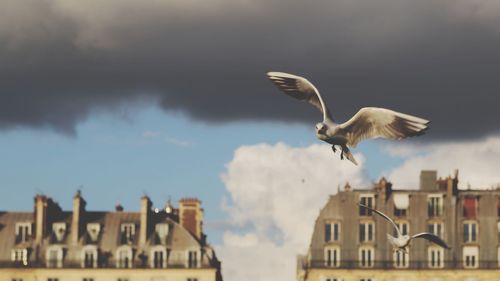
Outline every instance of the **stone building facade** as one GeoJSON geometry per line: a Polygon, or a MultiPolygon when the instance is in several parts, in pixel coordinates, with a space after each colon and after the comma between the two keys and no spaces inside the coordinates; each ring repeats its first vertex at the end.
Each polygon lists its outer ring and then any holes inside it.
{"type": "Polygon", "coordinates": [[[394,190],[390,182],[383,178],[371,189],[354,189],[347,185],[343,190],[330,197],[316,220],[310,245],[307,255],[298,257],[297,270],[298,281],[394,281],[443,281],[454,280],[473,281],[500,280],[500,189],[480,190],[458,190],[458,170],[454,177],[438,178],[436,171],[421,171],[419,190],[394,190]],[[391,224],[379,216],[364,208],[359,207],[357,203],[363,203],[379,210],[390,216],[400,227],[403,233],[415,234],[422,232],[431,232],[439,236],[450,246],[451,250],[441,248],[423,239],[413,240],[407,254],[393,251],[386,234],[395,235],[395,231],[391,224]]]}
{"type": "Polygon", "coordinates": [[[86,202],[79,191],[73,198],[73,211],[64,211],[52,199],[42,195],[36,195],[34,202],[34,212],[0,212],[0,281],[172,281],[222,281],[220,269],[221,264],[206,239],[203,229],[203,211],[200,200],[193,198],[180,199],[178,209],[169,203],[163,208],[153,208],[151,200],[145,196],[140,199],[140,212],[125,212],[121,206],[117,206],[114,212],[86,211],[86,202]]]}

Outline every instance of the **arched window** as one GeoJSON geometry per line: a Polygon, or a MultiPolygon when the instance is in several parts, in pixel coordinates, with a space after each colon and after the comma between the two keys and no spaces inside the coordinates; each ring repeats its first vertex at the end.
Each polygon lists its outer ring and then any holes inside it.
{"type": "Polygon", "coordinates": [[[123,246],[118,247],[116,251],[116,267],[119,268],[132,268],[133,260],[133,252],[131,247],[127,245],[123,245],[123,246]]]}
{"type": "Polygon", "coordinates": [[[46,266],[50,268],[61,268],[63,265],[63,250],[62,246],[58,245],[52,245],[47,248],[46,253],[46,266]]]}
{"type": "Polygon", "coordinates": [[[187,257],[186,261],[187,261],[186,267],[191,268],[195,268],[200,266],[200,259],[201,259],[200,255],[200,251],[197,249],[191,249],[187,251],[187,257]]]}
{"type": "Polygon", "coordinates": [[[324,257],[325,261],[324,263],[326,267],[339,267],[340,265],[340,247],[338,246],[327,246],[324,250],[324,257]]]}
{"type": "Polygon", "coordinates": [[[359,248],[359,263],[360,267],[365,267],[365,268],[374,266],[374,259],[375,251],[374,247],[370,246],[363,246],[359,248]]]}
{"type": "Polygon", "coordinates": [[[436,246],[430,246],[428,249],[428,264],[429,268],[443,268],[444,266],[444,252],[443,248],[436,246]]]}
{"type": "Polygon", "coordinates": [[[163,245],[160,245],[156,246],[151,249],[150,260],[150,266],[153,268],[166,268],[167,266],[167,252],[166,247],[162,246],[163,245]]]}
{"type": "Polygon", "coordinates": [[[98,251],[96,246],[94,245],[87,245],[82,248],[81,255],[81,262],[82,268],[96,268],[98,264],[98,251]]]}

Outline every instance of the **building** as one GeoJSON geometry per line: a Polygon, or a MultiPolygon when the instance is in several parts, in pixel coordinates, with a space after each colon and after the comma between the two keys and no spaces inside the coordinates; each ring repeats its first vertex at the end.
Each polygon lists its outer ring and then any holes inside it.
{"type": "Polygon", "coordinates": [[[331,196],[317,218],[307,255],[297,257],[297,277],[299,281],[422,281],[441,281],[456,280],[473,281],[500,280],[500,190],[458,190],[458,170],[453,178],[438,179],[436,171],[421,171],[419,190],[394,190],[391,183],[383,178],[371,189],[353,189],[347,184],[343,190],[331,196]],[[358,206],[358,202],[376,208],[393,218],[403,232],[413,234],[428,231],[440,236],[452,249],[446,250],[422,239],[413,240],[408,254],[393,252],[385,233],[395,235],[393,226],[383,218],[366,209],[358,206]]]}
{"type": "Polygon", "coordinates": [[[114,212],[86,211],[86,203],[79,191],[73,198],[73,211],[64,211],[52,199],[42,195],[36,195],[34,202],[34,212],[0,212],[0,281],[168,281],[221,281],[220,264],[214,251],[206,241],[206,237],[203,231],[203,211],[200,201],[193,198],[181,199],[177,209],[169,203],[163,208],[152,208],[152,203],[146,195],[140,199],[140,212],[125,212],[119,204],[114,212]]]}

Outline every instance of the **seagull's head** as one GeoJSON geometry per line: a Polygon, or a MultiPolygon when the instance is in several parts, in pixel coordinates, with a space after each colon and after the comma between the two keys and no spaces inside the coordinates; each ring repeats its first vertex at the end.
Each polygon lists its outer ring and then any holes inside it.
{"type": "Polygon", "coordinates": [[[326,133],[327,128],[328,128],[326,124],[322,123],[317,123],[315,127],[316,131],[316,134],[319,135],[325,135],[326,133]]]}

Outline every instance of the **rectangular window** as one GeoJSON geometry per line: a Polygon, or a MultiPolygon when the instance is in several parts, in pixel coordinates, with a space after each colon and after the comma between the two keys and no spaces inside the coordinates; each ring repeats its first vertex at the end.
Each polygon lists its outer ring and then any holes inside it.
{"type": "Polygon", "coordinates": [[[94,279],[92,278],[83,278],[82,281],[94,281],[94,279]]]}
{"type": "Polygon", "coordinates": [[[478,230],[478,224],[475,222],[464,222],[463,225],[463,232],[464,242],[468,243],[473,242],[477,242],[478,230]]]}
{"type": "Polygon", "coordinates": [[[13,249],[11,253],[11,260],[15,263],[19,265],[27,266],[28,264],[28,250],[26,249],[13,249]]]}
{"type": "Polygon", "coordinates": [[[329,223],[325,223],[325,242],[339,241],[340,239],[340,223],[338,222],[327,222],[329,223]]]}
{"type": "Polygon", "coordinates": [[[117,281],[129,281],[128,278],[118,278],[117,281]]]}
{"type": "Polygon", "coordinates": [[[339,267],[340,265],[340,248],[336,247],[327,247],[329,248],[325,248],[325,266],[328,267],[339,267]]]}
{"type": "Polygon", "coordinates": [[[439,222],[434,222],[432,223],[428,223],[428,232],[433,234],[442,238],[444,237],[443,232],[443,223],[439,222]]]}
{"type": "Polygon", "coordinates": [[[359,249],[359,263],[361,267],[373,267],[374,263],[374,248],[364,247],[363,247],[359,249]]]}
{"type": "MultiPolygon", "coordinates": [[[[367,206],[371,208],[374,208],[374,196],[372,195],[361,195],[360,198],[360,204],[367,206]]],[[[372,215],[372,211],[368,209],[361,206],[359,206],[359,215],[362,216],[370,216],[372,215]]]]}
{"type": "Polygon", "coordinates": [[[429,268],[443,268],[444,266],[444,252],[443,248],[433,246],[428,248],[428,264],[429,268]]]}
{"type": "Polygon", "coordinates": [[[58,268],[62,267],[62,259],[63,253],[61,248],[58,248],[55,247],[47,249],[46,262],[47,267],[52,268],[58,268]]]}
{"type": "Polygon", "coordinates": [[[153,252],[153,267],[156,268],[164,268],[165,255],[165,251],[161,250],[157,250],[153,252]]]}
{"type": "Polygon", "coordinates": [[[48,278],[47,281],[59,281],[59,279],[57,278],[48,278]]]}
{"type": "Polygon", "coordinates": [[[359,242],[369,242],[374,240],[374,223],[372,222],[364,222],[359,224],[359,242]]]}
{"type": "Polygon", "coordinates": [[[197,256],[197,252],[195,251],[189,251],[188,254],[188,267],[190,268],[194,268],[198,266],[197,256]]]}
{"type": "Polygon", "coordinates": [[[463,203],[463,217],[465,218],[472,219],[476,217],[477,207],[477,199],[474,197],[465,197],[463,203]]]}
{"type": "MultiPolygon", "coordinates": [[[[409,266],[409,254],[407,251],[406,253],[399,251],[394,251],[393,255],[393,259],[394,267],[397,268],[408,268],[409,266]]],[[[406,250],[408,251],[408,247],[406,250]]]]}
{"type": "Polygon", "coordinates": [[[187,281],[198,281],[198,279],[196,278],[187,278],[187,281]]]}
{"type": "Polygon", "coordinates": [[[97,253],[96,249],[86,249],[85,251],[84,249],[83,260],[83,267],[86,268],[92,268],[97,267],[97,253]]]}
{"type": "MultiPolygon", "coordinates": [[[[409,231],[409,223],[407,222],[396,222],[396,225],[403,235],[408,235],[409,231]]],[[[397,237],[397,233],[396,229],[393,228],[393,236],[397,237]]]]}
{"type": "Polygon", "coordinates": [[[428,216],[431,217],[441,216],[443,213],[443,207],[442,202],[443,204],[442,196],[440,195],[429,195],[428,198],[428,216]]]}
{"type": "Polygon", "coordinates": [[[31,225],[33,225],[29,222],[24,222],[26,223],[16,223],[15,233],[16,237],[15,241],[16,243],[17,244],[26,242],[30,240],[31,238],[32,232],[31,225]]]}
{"type": "Polygon", "coordinates": [[[117,250],[118,256],[118,260],[117,267],[120,268],[130,268],[132,265],[132,250],[126,246],[121,246],[127,248],[119,248],[121,249],[117,250]]]}
{"type": "Polygon", "coordinates": [[[468,246],[463,248],[463,264],[464,268],[478,268],[479,262],[479,251],[478,247],[472,247],[468,246]]]}
{"type": "Polygon", "coordinates": [[[328,277],[323,280],[328,281],[341,281],[341,279],[340,278],[332,277],[328,277]]]}
{"type": "Polygon", "coordinates": [[[406,209],[397,209],[395,206],[394,208],[394,216],[398,217],[402,217],[406,216],[406,209]]]}
{"type": "Polygon", "coordinates": [[[121,227],[121,235],[120,239],[121,244],[130,244],[133,242],[135,234],[135,224],[131,223],[122,223],[120,229],[121,227]]]}

